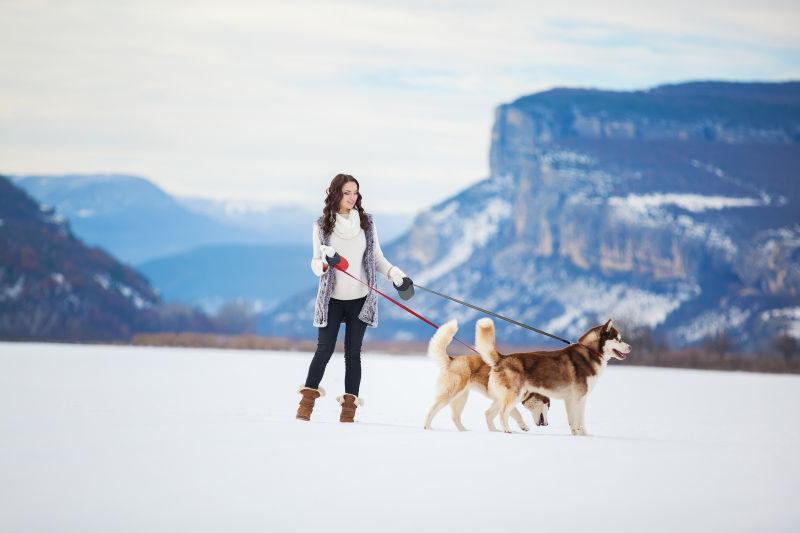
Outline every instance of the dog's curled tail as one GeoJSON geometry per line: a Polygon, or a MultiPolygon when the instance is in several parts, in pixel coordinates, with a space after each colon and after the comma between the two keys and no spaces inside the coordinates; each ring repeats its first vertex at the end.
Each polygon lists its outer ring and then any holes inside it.
{"type": "Polygon", "coordinates": [[[491,367],[495,366],[502,357],[496,349],[495,328],[492,319],[486,317],[479,319],[476,323],[476,329],[475,333],[476,347],[481,356],[482,360],[491,367]]]}
{"type": "Polygon", "coordinates": [[[449,365],[451,359],[446,350],[447,347],[451,342],[458,328],[457,320],[453,319],[438,328],[429,342],[427,354],[435,361],[445,368],[449,365]]]}

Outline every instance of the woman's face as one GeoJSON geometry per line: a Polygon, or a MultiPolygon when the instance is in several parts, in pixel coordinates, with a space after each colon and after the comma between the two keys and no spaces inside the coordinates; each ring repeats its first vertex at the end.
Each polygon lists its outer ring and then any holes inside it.
{"type": "Polygon", "coordinates": [[[358,188],[355,182],[347,182],[342,188],[342,198],[339,205],[339,212],[346,212],[353,208],[358,198],[358,188]]]}

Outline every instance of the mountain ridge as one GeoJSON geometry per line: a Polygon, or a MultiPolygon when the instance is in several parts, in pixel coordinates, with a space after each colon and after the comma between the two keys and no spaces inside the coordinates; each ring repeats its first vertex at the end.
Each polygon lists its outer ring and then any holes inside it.
{"type": "MultiPolygon", "coordinates": [[[[800,316],[800,223],[795,206],[800,200],[800,136],[800,83],[772,84],[703,83],[656,87],[652,90],[614,94],[614,109],[587,107],[581,98],[602,104],[608,95],[600,90],[556,90],[523,97],[497,107],[490,152],[490,176],[419,215],[409,231],[385,247],[386,257],[422,284],[563,336],[576,337],[584,329],[613,315],[632,329],[648,328],[672,346],[692,345],[725,334],[741,349],[760,347],[781,332],[800,332],[800,322],[790,317],[800,316]],[[647,105],[650,97],[660,102],[665,93],[678,100],[669,105],[706,103],[707,115],[687,115],[691,120],[661,115],[662,108],[647,105]],[[718,102],[722,88],[744,100],[746,109],[766,111],[749,122],[724,119],[729,101],[718,102]],[[541,94],[559,101],[548,107],[541,94]],[[774,106],[784,106],[786,113],[775,115],[774,106]]],[[[404,312],[385,303],[381,310],[384,327],[368,332],[380,338],[426,338],[431,329],[404,312]]],[[[266,330],[276,323],[310,333],[314,293],[298,295],[262,324],[266,330]]],[[[411,307],[437,323],[457,317],[461,323],[480,317],[477,312],[417,292],[411,307]]],[[[531,342],[530,333],[498,322],[498,335],[511,342],[531,342]]]]}

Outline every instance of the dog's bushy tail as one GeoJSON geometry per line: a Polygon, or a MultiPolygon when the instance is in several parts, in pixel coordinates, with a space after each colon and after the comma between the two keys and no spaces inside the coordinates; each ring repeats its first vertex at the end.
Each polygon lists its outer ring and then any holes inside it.
{"type": "Polygon", "coordinates": [[[475,333],[476,347],[481,356],[482,360],[491,367],[495,366],[502,357],[496,349],[495,328],[492,319],[486,317],[479,319],[476,323],[476,329],[475,333]]]}
{"type": "Polygon", "coordinates": [[[451,359],[446,350],[455,335],[458,328],[457,321],[454,319],[439,327],[429,342],[427,354],[435,361],[442,366],[446,368],[449,364],[451,359]]]}

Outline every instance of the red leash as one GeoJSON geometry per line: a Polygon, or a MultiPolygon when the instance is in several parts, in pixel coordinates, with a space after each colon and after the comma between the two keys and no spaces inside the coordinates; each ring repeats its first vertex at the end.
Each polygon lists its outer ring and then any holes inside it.
{"type": "MultiPolygon", "coordinates": [[[[439,326],[414,311],[403,304],[399,302],[366,283],[360,279],[354,276],[345,270],[349,265],[344,257],[340,256],[342,260],[333,268],[336,268],[345,274],[365,285],[387,299],[436,329],[439,329],[439,326]]],[[[453,339],[460,343],[476,353],[480,355],[480,353],[473,347],[465,343],[456,337],[453,339]]]]}

